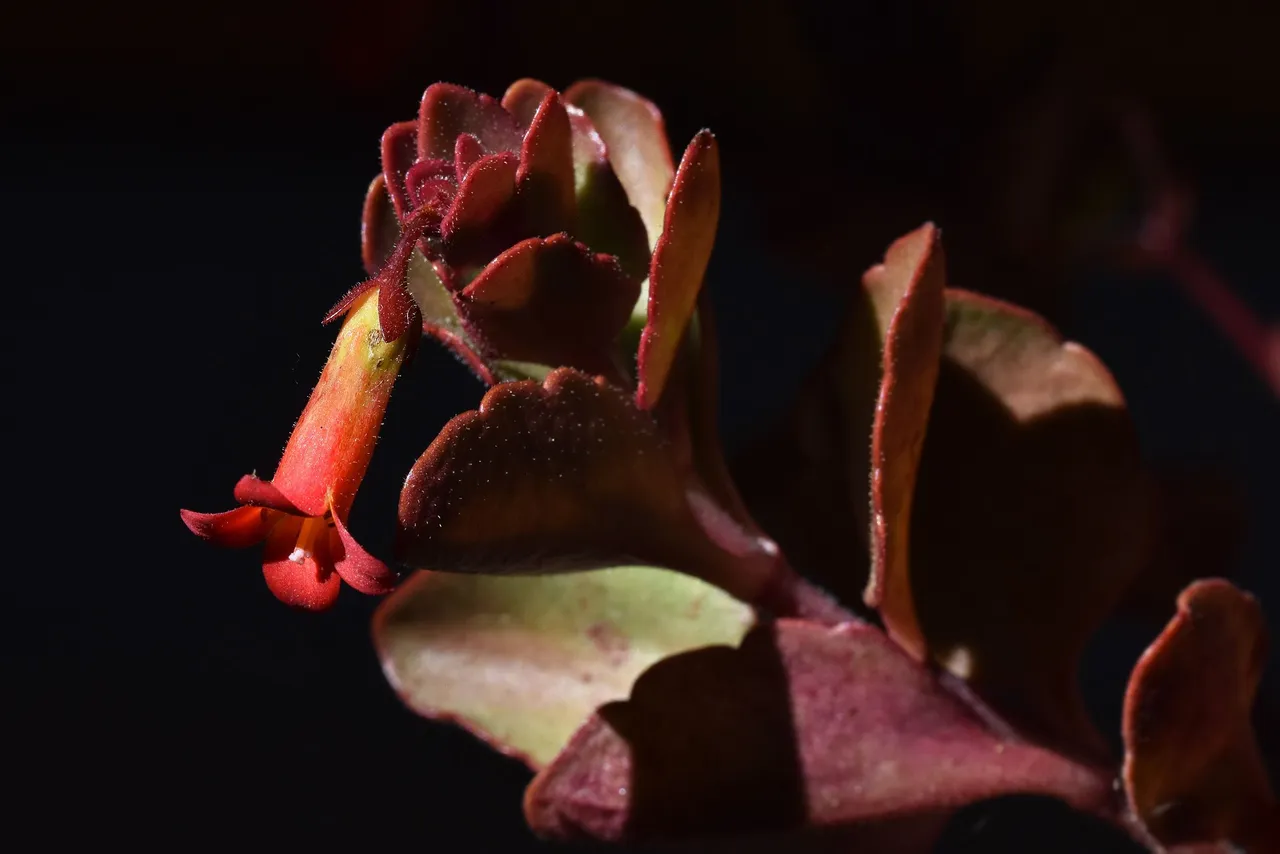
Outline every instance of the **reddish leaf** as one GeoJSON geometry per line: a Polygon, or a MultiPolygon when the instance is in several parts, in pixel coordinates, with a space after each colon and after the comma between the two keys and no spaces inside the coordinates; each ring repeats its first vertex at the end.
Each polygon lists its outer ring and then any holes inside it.
{"type": "Polygon", "coordinates": [[[650,248],[644,224],[638,211],[634,208],[608,159],[604,143],[586,115],[579,109],[570,105],[567,109],[573,134],[573,148],[577,218],[575,235],[595,250],[616,256],[625,272],[638,281],[647,278],[650,264],[650,248]]]}
{"type": "Polygon", "coordinates": [[[501,106],[511,114],[522,128],[528,128],[544,99],[555,90],[544,82],[530,78],[523,78],[511,84],[501,99],[501,106]]]}
{"type": "Polygon", "coordinates": [[[576,208],[572,134],[568,115],[558,95],[550,91],[541,103],[524,137],[516,180],[527,222],[541,235],[573,230],[576,208]]]}
{"type": "Polygon", "coordinates": [[[491,358],[573,367],[623,380],[614,360],[613,345],[628,318],[639,292],[639,283],[625,276],[612,256],[593,254],[564,235],[522,241],[493,260],[458,296],[458,304],[473,338],[482,342],[491,358]]]}
{"type": "Polygon", "coordinates": [[[394,207],[383,175],[379,174],[372,181],[367,192],[363,211],[361,235],[361,254],[365,269],[369,276],[375,276],[391,256],[399,239],[400,230],[394,207]]]}
{"type": "Polygon", "coordinates": [[[407,175],[417,160],[416,143],[418,132],[418,121],[407,121],[392,125],[382,134],[381,145],[383,175],[398,218],[402,219],[409,214],[410,207],[406,189],[407,175]]]}
{"type": "Polygon", "coordinates": [[[1196,581],[1178,597],[1178,613],[1140,659],[1131,678],[1124,709],[1124,734],[1127,751],[1123,776],[1132,809],[1157,839],[1167,845],[1230,841],[1250,852],[1280,852],[1280,811],[1258,751],[1250,715],[1266,657],[1267,639],[1262,611],[1255,599],[1223,580],[1196,581]]]}
{"type": "Polygon", "coordinates": [[[454,166],[454,176],[458,182],[464,180],[466,173],[474,163],[487,153],[477,137],[472,134],[465,133],[458,136],[455,143],[453,162],[454,166]]]}
{"type": "Polygon", "coordinates": [[[637,405],[643,409],[652,409],[660,397],[695,305],[714,244],[720,209],[720,172],[718,146],[713,136],[705,129],[691,141],[684,154],[672,188],[662,231],[652,257],[649,280],[648,317],[639,347],[637,405]]]}
{"type": "MultiPolygon", "coordinates": [[[[405,177],[405,189],[411,208],[415,211],[421,208],[433,205],[442,210],[448,205],[457,191],[457,184],[462,178],[456,175],[457,167],[455,162],[443,160],[420,160],[411,167],[405,177]]],[[[459,139],[466,139],[471,137],[460,137],[459,139]]]]}
{"type": "Polygon", "coordinates": [[[910,585],[886,581],[882,612],[898,637],[908,637],[898,616],[914,609],[927,655],[970,683],[977,693],[1023,733],[1079,755],[1095,756],[1103,749],[1076,689],[1078,658],[1088,639],[1114,607],[1144,559],[1145,492],[1132,428],[1120,392],[1096,356],[1077,344],[1063,341],[1042,319],[1012,306],[962,291],[949,291],[942,363],[912,507],[910,585]],[[909,595],[910,604],[894,598],[909,595]]]}
{"type": "Polygon", "coordinates": [[[563,367],[551,372],[541,386],[533,381],[504,383],[488,391],[478,410],[454,417],[412,468],[401,495],[399,553],[404,562],[434,569],[502,574],[559,572],[639,561],[682,570],[715,583],[747,602],[778,594],[780,568],[775,551],[730,553],[711,540],[698,523],[681,479],[650,416],[636,409],[621,389],[563,367]]]}
{"type": "Polygon", "coordinates": [[[649,245],[654,247],[662,231],[668,194],[672,185],[674,170],[661,113],[655,105],[632,91],[598,80],[583,80],[565,90],[565,100],[582,109],[591,120],[607,147],[609,160],[631,204],[638,211],[646,229],[649,245]]]}
{"type": "MultiPolygon", "coordinates": [[[[1058,796],[1076,808],[1109,813],[1111,794],[1109,777],[1039,748],[997,738],[969,710],[875,628],[851,623],[831,630],[798,620],[752,630],[738,650],[710,648],[669,658],[639,676],[629,701],[607,705],[576,734],[563,753],[534,780],[525,796],[526,815],[536,832],[550,837],[620,840],[681,838],[699,834],[756,833],[813,825],[846,826],[914,815],[931,818],[974,801],[1008,793],[1027,792],[1058,796]]],[[[903,845],[886,845],[883,850],[903,850],[903,845]]]]}
{"type": "Polygon", "coordinates": [[[883,262],[864,274],[866,300],[875,313],[883,342],[882,372],[872,432],[870,487],[872,506],[871,535],[871,571],[865,596],[867,605],[881,609],[889,635],[919,660],[925,657],[925,647],[916,619],[910,585],[908,554],[912,499],[941,357],[945,306],[945,269],[939,233],[930,223],[892,244],[883,262]]]}
{"type": "Polygon", "coordinates": [[[521,129],[513,116],[505,110],[499,102],[491,97],[454,84],[436,83],[429,87],[424,94],[419,115],[418,158],[423,159],[446,159],[452,161],[455,155],[456,141],[461,134],[470,134],[476,137],[487,153],[518,152],[521,141],[521,129]]]}
{"type": "Polygon", "coordinates": [[[539,768],[549,762],[600,704],[627,697],[632,683],[643,669],[668,655],[713,644],[737,644],[755,619],[751,608],[710,585],[680,573],[640,566],[550,576],[510,577],[421,572],[380,607],[373,631],[385,673],[405,703],[427,717],[455,721],[503,751],[539,768]]]}
{"type": "MultiPolygon", "coordinates": [[[[615,255],[628,275],[640,280],[648,276],[649,244],[640,215],[631,204],[609,161],[605,143],[587,115],[577,106],[565,104],[571,135],[574,192],[576,196],[576,221],[572,234],[595,251],[615,255]]],[[[525,126],[531,125],[542,101],[555,90],[540,81],[525,79],[511,85],[501,103],[525,126]]]]}
{"type": "Polygon", "coordinates": [[[879,386],[883,330],[879,325],[868,294],[860,289],[851,300],[834,345],[801,387],[786,417],[775,429],[731,460],[734,478],[753,514],[800,570],[846,602],[862,602],[868,580],[870,519],[868,495],[872,429],[879,386]]]}
{"type": "Polygon", "coordinates": [[[508,153],[484,156],[474,164],[459,188],[453,204],[441,224],[441,235],[445,243],[444,256],[451,266],[462,268],[481,267],[515,241],[509,239],[510,229],[505,221],[511,214],[511,204],[515,197],[518,156],[508,153]]]}

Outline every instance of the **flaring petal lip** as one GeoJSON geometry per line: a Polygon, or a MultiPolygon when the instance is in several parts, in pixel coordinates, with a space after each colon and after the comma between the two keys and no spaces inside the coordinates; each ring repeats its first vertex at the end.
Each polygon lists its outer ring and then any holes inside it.
{"type": "Polygon", "coordinates": [[[277,520],[273,518],[274,514],[268,508],[255,506],[242,506],[229,511],[217,513],[201,513],[184,509],[180,511],[182,521],[196,536],[227,548],[245,548],[255,545],[265,539],[272,526],[277,520]]]}

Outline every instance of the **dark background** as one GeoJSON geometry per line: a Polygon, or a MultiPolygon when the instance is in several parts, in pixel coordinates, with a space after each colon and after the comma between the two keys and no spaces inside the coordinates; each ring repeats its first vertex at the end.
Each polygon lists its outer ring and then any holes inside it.
{"type": "MultiPolygon", "coordinates": [[[[235,478],[250,470],[269,472],[324,360],[333,331],[317,325],[322,312],[359,278],[359,211],[385,125],[414,115],[423,88],[441,78],[499,94],[512,79],[533,75],[561,88],[581,76],[602,76],[646,93],[663,108],[676,151],[702,125],[719,134],[725,163],[726,210],[711,279],[722,328],[724,433],[731,449],[762,435],[830,337],[841,295],[895,236],[931,218],[945,230],[953,282],[1028,302],[1104,357],[1127,395],[1148,457],[1162,468],[1218,472],[1238,497],[1245,533],[1206,551],[1205,575],[1229,573],[1263,597],[1279,625],[1280,403],[1194,305],[1160,277],[1125,275],[1089,251],[1093,233],[1125,234],[1141,201],[1105,117],[1117,98],[1149,110],[1178,170],[1199,192],[1193,241],[1263,318],[1280,319],[1272,256],[1279,217],[1280,66],[1271,43],[1280,23],[1274,4],[1219,2],[1188,10],[1157,3],[862,3],[840,11],[770,0],[734,11],[691,3],[443,3],[385,0],[349,5],[238,1],[146,7],[44,3],[5,10],[0,28],[0,190],[5,201],[9,603],[5,652],[7,769],[20,795],[7,805],[47,835],[180,843],[213,835],[329,842],[349,836],[439,850],[536,850],[518,809],[526,772],[461,735],[403,711],[382,678],[367,633],[375,602],[346,591],[332,613],[291,614],[269,596],[252,552],[217,552],[182,528],[176,509],[224,510],[235,478]]],[[[404,379],[351,525],[377,552],[402,474],[448,417],[476,403],[482,389],[449,357],[427,347],[404,379]]],[[[954,850],[1098,850],[1099,832],[1040,803],[974,810],[953,828],[954,850]]],[[[1112,631],[1090,660],[1085,683],[1108,732],[1115,730],[1124,675],[1150,634],[1136,629],[1112,631]]]]}

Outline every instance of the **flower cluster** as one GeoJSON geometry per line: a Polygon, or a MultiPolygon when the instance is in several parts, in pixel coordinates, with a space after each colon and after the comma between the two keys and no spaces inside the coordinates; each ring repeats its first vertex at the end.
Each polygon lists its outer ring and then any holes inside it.
{"type": "Polygon", "coordinates": [[[1280,814],[1250,723],[1266,640],[1258,603],[1223,579],[1194,581],[1177,596],[1177,612],[1134,669],[1125,700],[1123,762],[1115,761],[1084,710],[1075,677],[1084,644],[1133,589],[1161,575],[1152,558],[1159,514],[1119,389],[1098,359],[1025,310],[947,286],[940,231],[928,224],[897,241],[851,292],[842,336],[774,439],[733,478],[716,437],[714,320],[702,289],[721,211],[718,141],[701,131],[674,161],[659,110],[632,91],[585,80],[560,93],[535,80],[520,80],[499,100],[447,83],[428,87],[417,118],[390,126],[364,208],[363,255],[370,278],[343,297],[326,320],[344,319],[329,361],[270,481],[247,475],[236,487],[237,510],[181,515],[195,534],[228,547],[266,542],[263,567],[270,590],[287,604],[316,610],[333,604],[342,580],[364,593],[389,593],[403,569],[417,570],[378,611],[374,635],[391,684],[415,710],[460,724],[537,771],[524,803],[532,829],[546,837],[611,841],[774,838],[789,852],[821,836],[902,850],[926,849],[956,808],[1011,792],[1045,794],[1110,822],[1153,850],[1205,844],[1280,851],[1280,814]],[[478,408],[450,420],[409,471],[400,498],[392,564],[362,550],[346,527],[397,374],[423,335],[441,341],[491,387],[478,408]]]}

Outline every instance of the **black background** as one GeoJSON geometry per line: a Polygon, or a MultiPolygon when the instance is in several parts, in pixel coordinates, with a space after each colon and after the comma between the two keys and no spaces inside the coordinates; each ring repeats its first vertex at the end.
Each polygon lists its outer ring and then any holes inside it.
{"type": "MultiPolygon", "coordinates": [[[[383,680],[367,634],[374,602],[347,591],[331,613],[291,614],[267,593],[253,552],[220,552],[197,541],[179,524],[177,508],[228,509],[234,479],[250,470],[269,472],[324,360],[333,333],[317,320],[359,278],[359,211],[385,125],[414,115],[423,88],[441,78],[499,94],[512,79],[535,75],[561,88],[581,76],[602,76],[649,94],[663,109],[676,151],[702,125],[718,131],[725,161],[726,209],[711,278],[722,330],[724,431],[732,449],[763,433],[831,335],[841,293],[896,235],[930,217],[945,229],[957,284],[1023,297],[1104,357],[1129,399],[1147,456],[1156,463],[1221,470],[1244,499],[1246,538],[1203,574],[1232,573],[1279,617],[1280,404],[1192,304],[1166,283],[1089,266],[1036,268],[1034,282],[993,276],[1013,269],[984,248],[988,177],[1003,168],[990,134],[1064,73],[1088,92],[1127,95],[1150,107],[1200,200],[1193,240],[1263,317],[1280,318],[1274,264],[1280,69],[1265,35],[1278,29],[1265,4],[1223,3],[1189,12],[1154,4],[874,3],[834,12],[817,3],[730,10],[687,3],[442,4],[384,0],[367,4],[201,3],[154,8],[48,3],[7,10],[0,38],[4,124],[0,168],[5,213],[8,638],[4,646],[7,770],[20,796],[6,805],[53,837],[183,842],[219,836],[409,843],[427,850],[537,850],[518,809],[526,771],[460,735],[402,710],[383,680]]],[[[401,475],[448,417],[475,404],[482,389],[452,358],[426,347],[403,380],[351,525],[375,551],[383,547],[401,475]]],[[[1025,805],[968,813],[953,832],[955,850],[1095,850],[1103,842],[1049,806],[1025,805]]],[[[1148,635],[1116,630],[1089,657],[1086,685],[1105,727],[1115,730],[1122,679],[1148,635]]]]}

